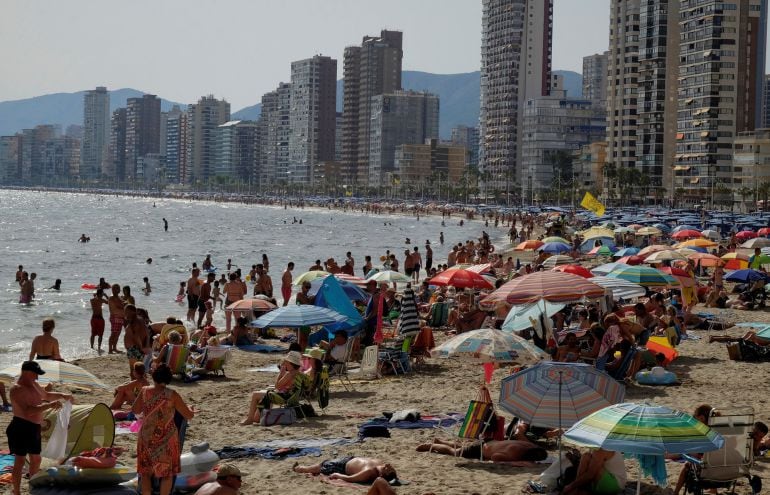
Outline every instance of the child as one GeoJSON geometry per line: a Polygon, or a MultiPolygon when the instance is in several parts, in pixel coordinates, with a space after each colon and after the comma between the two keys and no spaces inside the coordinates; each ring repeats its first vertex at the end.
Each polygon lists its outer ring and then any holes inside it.
{"type": "Polygon", "coordinates": [[[218,301],[219,305],[221,311],[223,304],[223,299],[220,293],[220,282],[215,280],[213,284],[212,298],[214,310],[218,301]]]}
{"type": "Polygon", "coordinates": [[[178,293],[176,297],[176,301],[180,303],[184,302],[185,296],[186,282],[182,281],[181,283],[180,281],[180,287],[178,293]]]}
{"type": "Polygon", "coordinates": [[[152,291],[151,288],[148,277],[144,277],[143,280],[145,284],[145,286],[143,289],[144,296],[145,295],[150,295],[148,294],[152,291]]]}
{"type": "Polygon", "coordinates": [[[206,301],[205,305],[206,309],[206,320],[204,326],[205,327],[209,326],[211,325],[213,321],[213,317],[214,305],[213,300],[208,300],[210,301],[206,301]]]}

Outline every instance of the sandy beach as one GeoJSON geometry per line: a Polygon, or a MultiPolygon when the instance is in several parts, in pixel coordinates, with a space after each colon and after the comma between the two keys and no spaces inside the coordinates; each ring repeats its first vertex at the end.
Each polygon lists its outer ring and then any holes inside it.
{"type": "MultiPolygon", "coordinates": [[[[226,370],[228,377],[208,379],[185,385],[177,381],[172,384],[199,411],[188,427],[186,445],[207,441],[213,449],[276,439],[355,437],[360,423],[383,412],[415,407],[425,414],[464,412],[470,399],[474,398],[483,374],[480,366],[453,360],[429,359],[422,370],[402,377],[387,377],[371,381],[355,381],[354,390],[346,392],[338,382],[333,382],[330,405],[322,415],[288,426],[263,427],[238,425],[246,409],[248,392],[273,383],[274,374],[249,370],[278,362],[282,354],[264,354],[236,351],[226,370]]],[[[356,493],[357,489],[333,486],[291,471],[293,462],[314,463],[326,458],[347,455],[360,455],[378,457],[392,462],[401,477],[411,483],[396,489],[399,494],[496,494],[519,493],[528,479],[535,479],[541,469],[520,468],[416,452],[414,447],[438,434],[432,430],[392,430],[391,438],[377,438],[342,447],[324,448],[322,456],[282,460],[242,459],[233,461],[246,475],[241,493],[356,493]]],[[[690,411],[703,402],[724,409],[739,405],[753,406],[757,419],[770,423],[770,412],[765,395],[769,365],[730,361],[724,344],[708,344],[706,331],[690,331],[702,339],[685,341],[679,348],[681,355],[670,367],[680,378],[682,385],[671,387],[628,386],[625,399],[636,402],[649,401],[690,411]]],[[[106,356],[77,362],[112,386],[124,381],[127,366],[125,356],[106,356]]],[[[136,435],[117,436],[116,444],[129,450],[120,458],[127,464],[135,463],[136,435]]],[[[110,402],[110,393],[75,393],[76,401],[81,403],[110,402]]],[[[770,321],[769,313],[737,311],[742,321],[770,321]]],[[[497,369],[490,388],[493,399],[499,397],[499,381],[509,373],[509,369],[497,369]]],[[[669,489],[673,486],[681,465],[668,461],[669,489]]],[[[758,460],[755,472],[766,479],[770,472],[765,458],[758,460]]],[[[646,480],[642,480],[642,493],[667,493],[646,480]]],[[[626,461],[630,480],[636,480],[638,471],[635,461],[626,461]]],[[[12,414],[0,414],[0,426],[4,429],[12,414]]],[[[736,493],[752,493],[747,484],[741,483],[736,493]]],[[[743,329],[734,328],[725,333],[741,336],[743,329]]],[[[436,332],[437,342],[444,339],[444,335],[436,332]]],[[[442,434],[448,439],[457,429],[442,434]]]]}

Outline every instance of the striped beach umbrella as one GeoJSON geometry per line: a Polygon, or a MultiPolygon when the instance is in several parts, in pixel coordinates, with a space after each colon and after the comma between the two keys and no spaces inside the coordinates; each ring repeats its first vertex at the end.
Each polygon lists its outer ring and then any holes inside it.
{"type": "Polygon", "coordinates": [[[626,256],[630,256],[635,255],[639,253],[640,249],[636,247],[629,247],[618,250],[614,253],[612,257],[618,258],[626,256]]]}
{"type": "Polygon", "coordinates": [[[591,279],[591,282],[607,289],[611,290],[614,299],[630,299],[644,296],[646,293],[646,289],[640,285],[618,278],[614,278],[603,276],[596,276],[591,279]]]}
{"type": "Polygon", "coordinates": [[[431,357],[447,358],[456,357],[480,363],[494,363],[515,362],[521,364],[532,364],[547,358],[549,355],[528,341],[512,333],[507,333],[497,329],[485,328],[462,333],[445,342],[431,351],[431,357]]]}
{"type": "Polygon", "coordinates": [[[617,268],[631,266],[626,264],[617,262],[612,262],[610,263],[602,264],[590,270],[594,275],[599,276],[604,276],[617,268]]]}
{"type": "Polygon", "coordinates": [[[604,372],[590,365],[579,363],[566,363],[546,361],[502,379],[499,403],[502,408],[531,425],[549,428],[567,428],[594,412],[623,400],[625,393],[625,387],[604,372]]]}
{"type": "Polygon", "coordinates": [[[594,299],[604,296],[604,288],[592,283],[588,279],[572,274],[560,272],[540,271],[514,279],[490,294],[484,301],[493,302],[502,301],[512,304],[521,304],[543,300],[554,302],[573,302],[585,299],[594,299]]]}
{"type": "Polygon", "coordinates": [[[324,278],[332,274],[325,271],[319,270],[312,270],[304,273],[294,278],[293,285],[301,285],[305,282],[311,282],[318,278],[324,278]]]}
{"type": "Polygon", "coordinates": [[[681,260],[685,261],[687,260],[686,256],[682,254],[672,250],[662,250],[651,254],[645,257],[644,262],[649,264],[660,263],[666,261],[670,261],[681,260]]]}
{"type": "MultiPolygon", "coordinates": [[[[111,388],[94,375],[86,370],[74,364],[55,360],[38,360],[37,362],[45,373],[38,376],[38,382],[44,386],[48,384],[61,385],[73,389],[77,389],[89,391],[100,390],[110,390],[111,388]]],[[[21,373],[21,362],[19,364],[0,370],[0,382],[10,383],[18,379],[21,373]]]]}
{"type": "Polygon", "coordinates": [[[607,228],[597,227],[593,227],[582,232],[581,231],[581,236],[586,240],[598,238],[605,238],[614,239],[614,231],[607,228]]]}
{"type": "Polygon", "coordinates": [[[606,277],[618,278],[646,287],[657,287],[678,286],[679,282],[673,277],[653,268],[640,265],[635,266],[620,267],[607,274],[606,277]]]}
{"type": "Polygon", "coordinates": [[[668,453],[683,453],[706,452],[720,449],[724,444],[723,437],[703,423],[688,414],[662,406],[630,403],[622,403],[609,406],[593,413],[574,424],[564,435],[565,440],[582,446],[597,447],[607,450],[635,454],[660,455],[668,453]]]}
{"type": "Polygon", "coordinates": [[[407,283],[412,282],[412,277],[407,276],[399,272],[391,270],[384,270],[376,273],[367,278],[366,281],[371,281],[393,283],[407,283]]]}
{"type": "Polygon", "coordinates": [[[252,299],[243,299],[235,302],[227,306],[225,310],[230,312],[235,311],[268,311],[276,308],[276,305],[267,300],[259,298],[252,299]]]}
{"type": "Polygon", "coordinates": [[[640,236],[658,236],[662,234],[661,230],[655,227],[642,227],[636,231],[636,234],[640,236]]]}
{"type": "Polygon", "coordinates": [[[770,247],[770,239],[763,237],[756,237],[751,239],[750,239],[740,245],[741,248],[745,248],[749,249],[770,247]]]}
{"type": "Polygon", "coordinates": [[[545,238],[541,241],[544,243],[554,242],[566,244],[570,245],[570,241],[569,241],[562,237],[558,236],[550,236],[545,238]]]}
{"type": "Polygon", "coordinates": [[[280,327],[291,328],[296,328],[306,326],[311,326],[324,325],[332,323],[340,323],[348,320],[345,316],[331,309],[312,305],[292,305],[278,308],[252,321],[252,325],[258,328],[280,327]]]}
{"type": "Polygon", "coordinates": [[[429,284],[440,286],[450,286],[463,289],[467,288],[476,289],[494,289],[493,285],[476,272],[464,269],[447,269],[429,280],[429,284]]]}
{"type": "Polygon", "coordinates": [[[542,263],[543,267],[547,269],[551,269],[557,266],[571,264],[575,263],[575,258],[567,255],[554,255],[549,257],[542,263]]]}
{"type": "Polygon", "coordinates": [[[659,251],[666,250],[670,249],[670,246],[663,245],[659,244],[654,244],[656,245],[651,245],[644,248],[639,251],[638,255],[643,256],[659,251]]]}
{"type": "Polygon", "coordinates": [[[588,253],[589,255],[598,256],[612,256],[614,249],[610,247],[605,245],[600,245],[602,246],[597,246],[592,249],[588,253]]]}

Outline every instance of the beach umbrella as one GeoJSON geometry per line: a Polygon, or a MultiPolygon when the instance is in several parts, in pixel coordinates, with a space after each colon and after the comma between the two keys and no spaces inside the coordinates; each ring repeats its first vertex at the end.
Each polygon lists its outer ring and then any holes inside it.
{"type": "Polygon", "coordinates": [[[726,262],[717,256],[711,254],[705,253],[695,253],[687,255],[688,259],[695,261],[696,265],[699,265],[705,267],[710,267],[722,265],[726,262]]]}
{"type": "Polygon", "coordinates": [[[730,281],[743,283],[752,282],[759,280],[770,281],[770,277],[763,272],[757,270],[749,269],[739,269],[731,272],[725,275],[724,279],[730,281]]]}
{"type": "Polygon", "coordinates": [[[521,364],[534,364],[550,356],[530,342],[514,334],[491,328],[485,328],[462,333],[448,340],[431,351],[431,357],[447,358],[456,357],[479,363],[500,363],[515,362],[521,364]]]}
{"type": "Polygon", "coordinates": [[[699,231],[690,229],[685,229],[675,232],[670,236],[675,239],[680,240],[695,238],[700,238],[701,234],[699,231]]]}
{"type": "Polygon", "coordinates": [[[654,244],[656,245],[651,245],[644,248],[639,251],[638,255],[643,256],[659,251],[666,250],[670,249],[670,246],[663,245],[659,244],[654,244]]]}
{"type": "MultiPolygon", "coordinates": [[[[360,287],[351,282],[346,281],[343,279],[338,279],[339,285],[347,297],[352,301],[367,301],[370,295],[360,287]]],[[[312,280],[310,290],[308,291],[308,295],[315,296],[324,284],[324,279],[319,279],[312,280]]]]}
{"type": "Polygon", "coordinates": [[[341,273],[336,273],[338,274],[334,274],[335,278],[343,282],[351,283],[359,287],[366,287],[366,280],[362,278],[355,276],[345,274],[341,273]]]}
{"type": "Polygon", "coordinates": [[[556,242],[570,245],[570,241],[569,241],[562,237],[556,236],[550,236],[545,238],[541,241],[544,243],[556,242]]]}
{"type": "Polygon", "coordinates": [[[590,272],[596,276],[603,276],[619,267],[631,266],[624,263],[614,262],[610,263],[603,264],[591,269],[590,272]]]}
{"type": "Polygon", "coordinates": [[[567,306],[563,303],[553,303],[546,301],[512,306],[501,328],[505,332],[514,332],[524,330],[532,326],[530,319],[538,320],[543,313],[549,318],[567,306]]]}
{"type": "Polygon", "coordinates": [[[677,233],[683,230],[696,230],[698,229],[694,226],[683,224],[677,226],[671,230],[671,234],[677,233]]]}
{"type": "Polygon", "coordinates": [[[626,256],[618,259],[618,263],[630,265],[638,265],[643,263],[645,258],[640,255],[633,255],[631,256],[626,256]]]}
{"type": "Polygon", "coordinates": [[[591,282],[607,289],[611,290],[614,299],[630,299],[644,296],[646,293],[646,289],[639,285],[622,279],[603,276],[596,276],[591,279],[591,282]]]}
{"type": "Polygon", "coordinates": [[[235,302],[229,305],[224,309],[227,311],[268,311],[276,308],[276,305],[267,300],[259,298],[255,298],[253,299],[243,299],[235,302]]]}
{"type": "Polygon", "coordinates": [[[653,227],[657,228],[663,232],[667,233],[671,231],[671,227],[668,226],[668,225],[661,223],[656,223],[652,225],[653,227]]]}
{"type": "Polygon", "coordinates": [[[537,250],[545,243],[538,240],[528,240],[517,245],[514,249],[518,251],[531,250],[537,250]]]}
{"type": "Polygon", "coordinates": [[[714,247],[718,246],[718,243],[708,239],[700,238],[692,239],[678,243],[675,247],[677,248],[690,247],[696,247],[707,248],[714,247]]]}
{"type": "Polygon", "coordinates": [[[466,268],[468,271],[474,272],[479,274],[486,273],[490,272],[490,271],[492,267],[492,263],[488,263],[484,264],[481,264],[471,265],[466,268]]]}
{"type": "Polygon", "coordinates": [[[710,239],[712,240],[719,241],[721,237],[719,233],[715,230],[708,229],[702,231],[701,234],[704,238],[710,239]]]}
{"type": "Polygon", "coordinates": [[[636,234],[640,236],[655,236],[662,235],[662,231],[659,229],[655,227],[643,227],[636,231],[636,234]]]}
{"type": "Polygon", "coordinates": [[[686,257],[693,254],[702,253],[706,253],[705,248],[704,248],[682,247],[684,248],[677,248],[675,251],[680,254],[684,255],[686,257]]]}
{"type": "Polygon", "coordinates": [[[644,225],[637,223],[632,224],[629,225],[627,226],[635,231],[639,229],[644,227],[644,225]]]}
{"type": "Polygon", "coordinates": [[[457,288],[464,289],[468,288],[475,289],[493,289],[495,285],[491,284],[478,273],[464,269],[447,269],[429,280],[429,284],[440,286],[451,286],[457,288]]]}
{"type": "Polygon", "coordinates": [[[746,230],[740,232],[735,235],[736,239],[743,241],[754,238],[758,236],[758,234],[754,232],[749,230],[747,232],[746,230]]]}
{"type": "Polygon", "coordinates": [[[721,259],[725,261],[724,269],[732,270],[736,270],[748,268],[749,260],[749,256],[735,252],[731,252],[722,256],[721,259]]]}
{"type": "MultiPolygon", "coordinates": [[[[61,361],[51,360],[36,360],[45,374],[38,376],[38,382],[43,386],[48,384],[61,385],[73,389],[77,389],[89,391],[102,390],[111,390],[111,388],[90,372],[74,364],[61,361]]],[[[19,364],[0,370],[0,382],[11,383],[18,379],[21,373],[21,362],[19,364]]]]}
{"type": "Polygon", "coordinates": [[[557,254],[567,252],[573,248],[567,244],[562,243],[558,242],[549,242],[551,243],[546,243],[541,246],[538,250],[551,254],[557,254]]]}
{"type": "Polygon", "coordinates": [[[258,328],[282,327],[289,328],[294,328],[306,326],[314,326],[345,322],[347,317],[331,309],[312,305],[291,305],[278,308],[266,314],[251,322],[252,325],[258,328]]]}
{"type": "Polygon", "coordinates": [[[316,271],[310,271],[303,273],[295,278],[292,283],[295,285],[301,285],[305,282],[311,282],[316,279],[320,278],[324,278],[332,274],[325,271],[318,270],[316,271]]]}
{"type": "Polygon", "coordinates": [[[543,263],[543,267],[547,269],[552,268],[559,265],[569,264],[573,264],[576,260],[572,257],[567,255],[554,255],[547,258],[543,263]]]}
{"type": "Polygon", "coordinates": [[[407,283],[412,282],[412,278],[401,273],[396,271],[390,270],[384,270],[374,274],[366,279],[367,282],[371,281],[393,283],[407,283]]]}
{"type": "Polygon", "coordinates": [[[613,230],[613,232],[617,234],[634,233],[635,229],[630,227],[618,227],[613,230]]]}
{"type": "Polygon", "coordinates": [[[613,250],[611,247],[604,245],[600,246],[596,246],[587,253],[595,256],[610,256],[613,254],[613,250]]]}
{"type": "Polygon", "coordinates": [[[612,278],[620,278],[645,287],[658,287],[677,286],[680,284],[676,279],[653,268],[639,265],[640,266],[632,266],[617,268],[605,276],[612,278]]]}
{"type": "Polygon", "coordinates": [[[625,387],[607,374],[591,365],[580,363],[567,363],[544,361],[504,378],[501,383],[499,406],[532,426],[551,428],[568,428],[581,419],[607,406],[621,402],[625,394],[625,387]]]}
{"type": "Polygon", "coordinates": [[[553,268],[552,271],[558,271],[562,272],[569,273],[580,276],[584,278],[591,278],[594,276],[586,268],[580,265],[568,264],[570,265],[559,265],[553,268]]]}
{"type": "Polygon", "coordinates": [[[614,239],[614,232],[610,229],[599,227],[592,227],[580,233],[584,240],[588,240],[598,238],[605,238],[614,239]]]}
{"type": "Polygon", "coordinates": [[[663,455],[667,453],[687,453],[706,452],[721,449],[725,441],[718,433],[688,414],[663,406],[629,403],[620,403],[603,408],[580,420],[564,433],[564,439],[582,446],[597,447],[610,451],[617,451],[630,454],[663,455]]]}
{"type": "Polygon", "coordinates": [[[650,264],[657,263],[661,263],[667,261],[683,260],[685,261],[687,260],[686,256],[682,254],[672,250],[663,250],[651,254],[644,259],[644,262],[650,264]]]}
{"type": "Polygon", "coordinates": [[[486,299],[490,302],[502,301],[512,304],[521,304],[543,300],[553,302],[573,302],[582,300],[599,298],[604,295],[604,288],[594,284],[582,277],[568,273],[545,271],[539,271],[511,280],[490,294],[486,299]]]}
{"type": "Polygon", "coordinates": [[[626,256],[630,256],[635,255],[639,253],[640,249],[636,247],[628,247],[619,250],[614,253],[613,256],[614,257],[618,258],[626,256]]]}
{"type": "Polygon", "coordinates": [[[770,239],[763,237],[756,237],[746,241],[739,246],[742,248],[746,248],[750,249],[770,247],[770,239]]]}
{"type": "Polygon", "coordinates": [[[763,227],[758,230],[758,235],[762,236],[766,236],[770,235],[770,227],[763,227]]]}
{"type": "Polygon", "coordinates": [[[682,287],[695,287],[695,280],[685,271],[679,268],[671,267],[662,267],[657,270],[670,275],[678,280],[682,287]]]}

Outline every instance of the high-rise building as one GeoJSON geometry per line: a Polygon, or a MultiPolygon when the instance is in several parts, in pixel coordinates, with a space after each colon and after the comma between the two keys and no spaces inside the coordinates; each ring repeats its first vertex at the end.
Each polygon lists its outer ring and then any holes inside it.
{"type": "Polygon", "coordinates": [[[423,144],[429,139],[439,139],[439,97],[428,93],[409,91],[398,91],[373,97],[370,112],[371,117],[368,186],[377,187],[388,182],[387,177],[395,172],[395,151],[397,146],[404,144],[423,144]]]}
{"type": "Polygon", "coordinates": [[[215,175],[231,178],[242,183],[250,183],[255,180],[257,169],[257,135],[258,127],[256,122],[248,121],[231,121],[219,126],[217,142],[216,162],[215,175]]]}
{"type": "Polygon", "coordinates": [[[584,192],[589,192],[599,198],[603,193],[604,185],[604,168],[606,164],[606,154],[607,146],[606,142],[598,141],[583,146],[573,154],[573,158],[572,165],[574,178],[573,183],[579,198],[582,198],[584,192]]]}
{"type": "Polygon", "coordinates": [[[81,145],[80,141],[74,138],[66,136],[56,136],[45,140],[41,143],[40,164],[40,176],[36,182],[41,184],[62,185],[66,185],[68,180],[72,178],[78,177],[81,160],[81,145]]]}
{"type": "Polygon", "coordinates": [[[136,177],[137,159],[147,154],[158,154],[160,147],[160,99],[154,95],[146,94],[141,97],[129,98],[127,102],[126,113],[126,154],[125,177],[129,180],[136,177]]]}
{"type": "Polygon", "coordinates": [[[291,132],[289,142],[289,168],[287,177],[289,182],[309,185],[313,185],[313,172],[317,163],[334,160],[336,113],[336,81],[337,61],[329,57],[318,55],[308,59],[292,62],[291,67],[291,103],[290,122],[291,132]]]}
{"type": "MultiPolygon", "coordinates": [[[[573,159],[572,154],[583,146],[602,139],[607,131],[604,110],[593,105],[591,100],[565,97],[565,91],[560,93],[528,100],[523,112],[522,171],[525,178],[523,196],[527,198],[543,197],[549,191],[562,184],[568,183],[573,178],[565,176],[573,159]]],[[[513,192],[512,188],[503,188],[508,192],[513,192]]]]}
{"type": "Polygon", "coordinates": [[[582,98],[590,100],[596,106],[606,108],[607,93],[608,59],[609,55],[608,51],[603,53],[583,57],[582,76],[582,98]]]}
{"type": "Polygon", "coordinates": [[[93,90],[87,91],[84,97],[84,116],[80,171],[80,178],[85,179],[101,179],[102,163],[105,156],[105,151],[109,141],[110,123],[110,95],[105,87],[98,87],[93,90]]]}
{"type": "MultiPolygon", "coordinates": [[[[640,0],[639,13],[639,44],[637,81],[636,85],[637,115],[635,166],[641,173],[646,183],[645,189],[660,199],[666,189],[672,194],[671,185],[676,147],[678,77],[679,47],[679,0],[640,0]]],[[[623,89],[633,89],[633,83],[623,89]]]]}
{"type": "Polygon", "coordinates": [[[762,128],[770,128],[770,74],[766,74],[764,78],[763,101],[762,128]]]}
{"type": "Polygon", "coordinates": [[[680,35],[678,119],[675,188],[683,190],[685,199],[713,202],[715,197],[726,198],[730,188],[737,189],[754,186],[735,172],[733,161],[733,142],[739,133],[753,130],[761,124],[762,95],[767,37],[767,0],[742,0],[729,3],[718,0],[680,0],[680,35]]]}
{"type": "Polygon", "coordinates": [[[450,183],[454,186],[459,184],[467,167],[465,146],[458,146],[440,143],[438,139],[428,139],[425,143],[417,144],[403,144],[396,147],[395,154],[395,166],[394,173],[398,175],[400,184],[421,184],[433,183],[438,186],[439,194],[442,189],[447,190],[450,183]]]}
{"type": "Polygon", "coordinates": [[[0,136],[0,184],[15,183],[21,176],[21,135],[17,134],[12,136],[0,136]]]}
{"type": "Polygon", "coordinates": [[[126,178],[126,137],[127,125],[126,116],[127,112],[125,108],[119,108],[112,112],[110,127],[110,136],[107,154],[107,159],[103,162],[102,177],[119,182],[123,182],[126,178]]]}
{"type": "Polygon", "coordinates": [[[465,147],[467,155],[466,160],[469,167],[478,167],[479,143],[479,131],[478,127],[472,127],[461,125],[454,127],[451,131],[451,143],[456,146],[460,146],[465,147]]]}
{"type": "Polygon", "coordinates": [[[161,141],[166,144],[161,148],[161,155],[165,157],[165,161],[166,179],[171,183],[184,183],[184,171],[181,163],[186,156],[186,143],[183,139],[186,135],[186,113],[181,110],[179,106],[174,105],[172,109],[166,113],[165,122],[165,138],[161,141]]]}
{"type": "Polygon", "coordinates": [[[527,100],[549,94],[551,81],[551,62],[553,15],[553,0],[483,0],[481,67],[480,148],[479,168],[486,178],[486,187],[505,189],[513,180],[523,184],[521,162],[521,138],[522,110],[527,100]]]}
{"type": "Polygon", "coordinates": [[[291,83],[280,83],[276,90],[265,94],[262,98],[262,112],[260,118],[260,153],[259,164],[260,184],[269,185],[279,182],[283,183],[288,180],[289,148],[289,141],[291,134],[290,116],[291,112],[291,83]]]}
{"type": "Polygon", "coordinates": [[[607,82],[607,117],[606,140],[608,144],[607,153],[608,166],[616,168],[635,168],[636,162],[638,85],[639,71],[639,18],[640,0],[610,0],[610,25],[607,82]]]}
{"type": "Polygon", "coordinates": [[[230,104],[224,100],[218,100],[212,95],[202,97],[196,104],[190,104],[188,108],[188,132],[186,183],[204,182],[215,175],[217,134],[219,126],[230,120],[230,104]]]}
{"type": "Polygon", "coordinates": [[[343,182],[350,184],[363,184],[367,182],[369,174],[369,145],[371,118],[371,103],[373,97],[402,89],[401,83],[403,50],[403,34],[398,31],[382,30],[379,36],[364,36],[361,46],[347,47],[344,52],[343,67],[343,107],[342,164],[341,173],[343,182]]]}
{"type": "Polygon", "coordinates": [[[46,142],[58,137],[61,133],[60,127],[52,125],[39,125],[31,129],[24,129],[21,134],[22,135],[21,146],[21,164],[22,180],[27,183],[38,184],[43,180],[43,158],[46,142]]]}
{"type": "Polygon", "coordinates": [[[741,185],[740,189],[743,189],[736,199],[740,199],[747,206],[749,211],[754,210],[758,201],[762,201],[763,208],[766,212],[768,204],[764,204],[768,199],[765,185],[770,184],[770,129],[765,128],[739,133],[734,140],[733,162],[734,166],[734,177],[741,185]],[[750,196],[744,193],[751,191],[750,196]]]}

